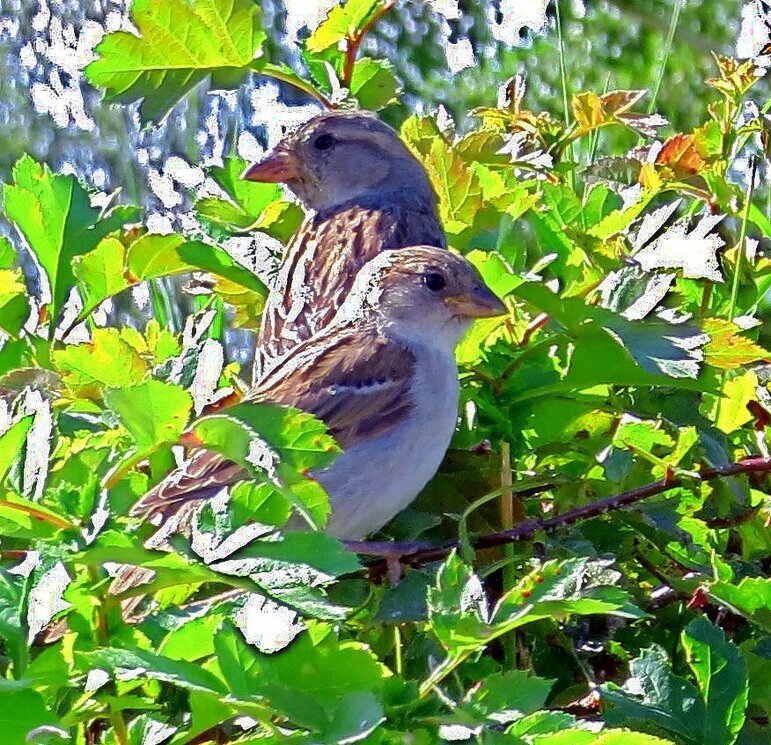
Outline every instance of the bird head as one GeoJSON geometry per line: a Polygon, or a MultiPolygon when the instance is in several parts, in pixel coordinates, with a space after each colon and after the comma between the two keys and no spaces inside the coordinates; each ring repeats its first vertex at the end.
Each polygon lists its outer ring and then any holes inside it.
{"type": "Polygon", "coordinates": [[[400,139],[395,131],[371,113],[359,111],[337,111],[324,113],[311,119],[277,145],[271,153],[245,170],[243,178],[250,181],[285,183],[306,206],[317,211],[328,210],[369,198],[381,199],[385,204],[394,195],[405,197],[414,204],[427,200],[429,208],[436,205],[436,197],[424,169],[400,139]]]}
{"type": "Polygon", "coordinates": [[[416,246],[397,250],[383,252],[366,264],[358,274],[350,295],[340,313],[362,312],[374,314],[380,326],[390,333],[408,341],[455,346],[474,318],[499,316],[507,312],[504,304],[485,284],[477,269],[467,260],[444,249],[428,246],[416,246]]]}

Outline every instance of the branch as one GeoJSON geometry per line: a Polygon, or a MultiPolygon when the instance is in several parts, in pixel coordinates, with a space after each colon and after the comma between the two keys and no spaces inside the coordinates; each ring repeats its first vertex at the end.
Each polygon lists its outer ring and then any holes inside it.
{"type": "MultiPolygon", "coordinates": [[[[549,519],[533,518],[522,522],[510,529],[480,536],[471,543],[475,549],[483,549],[526,540],[532,540],[538,531],[551,532],[579,521],[589,519],[610,511],[631,505],[649,497],[657,495],[683,485],[687,479],[667,474],[665,478],[586,505],[549,519]]],[[[743,474],[771,472],[771,458],[754,457],[719,467],[706,468],[700,472],[699,480],[703,482],[743,474]]],[[[452,550],[460,548],[460,541],[454,541],[441,546],[414,551],[400,556],[400,564],[408,566],[418,566],[445,558],[452,550]]],[[[387,561],[379,560],[367,566],[370,578],[380,578],[388,571],[387,561]]]]}
{"type": "Polygon", "coordinates": [[[348,38],[341,80],[343,87],[350,88],[354,65],[357,57],[360,46],[365,37],[379,19],[386,13],[395,7],[397,0],[386,0],[365,25],[353,36],[348,38]]]}

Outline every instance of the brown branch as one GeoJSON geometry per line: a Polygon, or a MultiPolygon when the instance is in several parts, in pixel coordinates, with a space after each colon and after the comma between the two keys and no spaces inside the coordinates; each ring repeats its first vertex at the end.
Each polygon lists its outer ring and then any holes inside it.
{"type": "MultiPolygon", "coordinates": [[[[642,500],[665,492],[684,484],[686,478],[668,475],[663,479],[575,509],[550,519],[534,518],[522,522],[510,529],[480,536],[471,543],[478,550],[533,539],[538,531],[551,532],[579,521],[589,519],[610,511],[631,505],[642,500]]],[[[771,472],[771,458],[756,457],[718,467],[702,469],[699,481],[708,481],[737,475],[771,472]]],[[[460,548],[460,541],[454,541],[441,546],[416,551],[400,556],[400,564],[408,566],[418,566],[445,558],[452,550],[460,548]]],[[[373,578],[381,578],[387,569],[386,561],[375,561],[368,566],[368,575],[373,578]]]]}
{"type": "Polygon", "coordinates": [[[347,44],[341,80],[343,87],[350,88],[351,81],[354,67],[360,46],[366,36],[378,20],[386,13],[395,7],[397,0],[386,0],[378,10],[374,13],[372,17],[354,36],[347,39],[347,44]]]}

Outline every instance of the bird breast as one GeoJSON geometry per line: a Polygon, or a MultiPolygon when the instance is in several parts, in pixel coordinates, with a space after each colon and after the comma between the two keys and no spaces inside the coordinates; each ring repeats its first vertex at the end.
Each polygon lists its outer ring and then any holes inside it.
{"type": "Polygon", "coordinates": [[[316,475],[329,494],[332,511],[326,530],[329,534],[345,539],[360,539],[378,530],[411,503],[436,472],[443,458],[457,423],[459,392],[457,369],[453,355],[435,348],[422,347],[410,349],[416,355],[415,372],[410,394],[415,405],[399,424],[381,435],[352,444],[327,470],[316,475]]]}

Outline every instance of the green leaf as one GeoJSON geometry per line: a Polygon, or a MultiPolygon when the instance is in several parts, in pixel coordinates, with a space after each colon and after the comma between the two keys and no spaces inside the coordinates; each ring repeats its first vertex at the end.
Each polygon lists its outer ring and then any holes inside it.
{"type": "Polygon", "coordinates": [[[228,561],[233,560],[249,559],[250,573],[259,583],[269,588],[309,584],[316,586],[335,577],[354,572],[360,569],[361,565],[356,555],[344,547],[338,540],[320,532],[289,532],[274,540],[256,540],[228,557],[228,561]]]}
{"type": "Polygon", "coordinates": [[[217,166],[209,168],[208,173],[214,180],[241,209],[252,218],[252,222],[258,218],[269,204],[280,199],[282,192],[281,187],[277,184],[249,181],[242,178],[242,174],[248,165],[246,161],[236,156],[230,155],[225,158],[223,166],[217,166]]]}
{"type": "Polygon", "coordinates": [[[116,209],[110,219],[99,219],[99,211],[90,205],[89,196],[73,176],[54,175],[48,167],[25,155],[17,161],[13,168],[13,183],[4,185],[3,196],[6,215],[15,223],[39,262],[48,279],[52,294],[51,317],[56,321],[75,279],[72,268],[75,257],[90,252],[104,236],[135,216],[135,212],[116,209]]]}
{"type": "Polygon", "coordinates": [[[630,663],[630,678],[623,690],[611,682],[600,687],[604,705],[604,718],[609,725],[623,725],[650,731],[672,733],[688,743],[701,743],[700,734],[704,725],[704,706],[697,689],[688,681],[675,675],[667,665],[664,653],[657,649],[645,649],[641,655],[630,663]]]}
{"type": "Polygon", "coordinates": [[[265,403],[243,403],[228,408],[226,412],[216,414],[200,419],[194,427],[195,434],[205,446],[223,453],[230,459],[244,466],[258,477],[263,473],[262,469],[278,456],[278,474],[283,484],[273,486],[289,499],[313,525],[324,526],[329,512],[328,498],[320,484],[305,477],[308,472],[329,465],[339,451],[332,437],[328,435],[325,424],[310,414],[298,410],[265,403]],[[254,466],[259,463],[257,472],[254,466]]]}
{"type": "Polygon", "coordinates": [[[630,663],[631,677],[623,690],[611,683],[600,686],[605,706],[605,719],[610,725],[619,724],[657,733],[663,731],[675,735],[683,741],[695,745],[732,745],[744,723],[748,692],[747,666],[738,648],[726,640],[722,631],[703,617],[697,617],[682,632],[681,639],[687,661],[695,676],[698,687],[675,675],[666,663],[666,658],[661,650],[649,649],[630,663]]]}
{"type": "Polygon", "coordinates": [[[472,691],[467,709],[481,719],[500,724],[519,719],[543,707],[555,681],[537,677],[522,670],[509,670],[502,673],[496,673],[485,678],[481,685],[472,691]]]}
{"type": "Polygon", "coordinates": [[[727,607],[733,612],[746,617],[766,630],[771,632],[771,579],[764,577],[744,577],[737,585],[726,582],[717,582],[709,586],[708,592],[711,597],[719,603],[727,607]]]}
{"type": "Polygon", "coordinates": [[[73,273],[77,281],[84,306],[79,317],[85,319],[100,303],[130,287],[132,283],[124,274],[126,250],[122,242],[117,237],[107,237],[100,242],[95,249],[73,260],[73,273]]]}
{"type": "Polygon", "coordinates": [[[208,693],[225,694],[227,689],[222,681],[210,672],[196,664],[180,660],[174,660],[136,648],[132,649],[104,648],[89,652],[75,652],[75,661],[78,668],[85,673],[95,668],[100,668],[116,675],[135,674],[142,678],[162,681],[184,690],[208,693]]]}
{"type": "Polygon", "coordinates": [[[0,269],[0,328],[13,336],[18,335],[29,315],[30,309],[27,297],[27,291],[22,272],[15,269],[0,269]]]}
{"type": "MultiPolygon", "coordinates": [[[[246,645],[240,633],[230,623],[226,623],[216,636],[217,658],[224,677],[236,696],[250,698],[263,697],[295,724],[323,733],[337,724],[341,726],[344,713],[340,711],[341,702],[351,695],[368,693],[378,698],[388,672],[364,645],[350,641],[342,642],[332,633],[327,632],[321,638],[308,632],[301,634],[287,648],[276,654],[263,654],[246,645]]],[[[368,703],[366,717],[376,716],[368,703]]]]}
{"type": "Polygon", "coordinates": [[[725,380],[720,398],[717,403],[718,409],[715,424],[718,429],[727,434],[734,432],[753,418],[746,405],[757,398],[756,389],[758,385],[758,379],[756,373],[750,370],[741,375],[725,380]]]}
{"type": "Polygon", "coordinates": [[[477,214],[482,209],[482,191],[478,176],[467,164],[454,148],[441,137],[436,137],[431,140],[429,153],[421,158],[439,198],[439,209],[443,224],[448,234],[453,235],[459,234],[472,225],[477,214]]]}
{"type": "Polygon", "coordinates": [[[375,60],[367,56],[356,61],[353,69],[350,86],[350,92],[358,101],[361,107],[369,110],[378,111],[394,101],[400,89],[399,83],[395,76],[393,66],[388,60],[375,60]]]}
{"type": "MultiPolygon", "coordinates": [[[[0,730],[3,734],[3,741],[9,745],[25,745],[30,742],[28,735],[37,728],[47,726],[60,728],[65,733],[63,726],[49,709],[40,693],[29,689],[24,690],[4,689],[3,681],[0,681],[0,698],[3,704],[0,708],[0,730]]],[[[67,740],[57,738],[58,741],[63,743],[67,740]]]]}
{"type": "Polygon", "coordinates": [[[28,629],[25,616],[23,578],[10,574],[5,568],[0,568],[0,636],[5,654],[10,657],[13,663],[13,676],[17,679],[23,676],[26,672],[26,665],[28,661],[28,629]]]}
{"type": "Polygon", "coordinates": [[[107,406],[118,415],[123,424],[135,440],[140,452],[152,450],[162,443],[176,443],[181,435],[188,420],[193,404],[191,394],[176,385],[156,380],[151,380],[141,384],[126,388],[112,389],[105,392],[104,399],[107,406]]]}
{"type": "Polygon", "coordinates": [[[136,0],[132,7],[132,20],[139,32],[138,36],[127,31],[109,33],[96,48],[99,58],[86,67],[86,76],[92,84],[105,89],[108,100],[127,103],[142,99],[141,114],[144,121],[156,121],[164,116],[179,99],[210,74],[214,88],[235,88],[241,83],[260,56],[265,35],[261,27],[259,7],[248,0],[198,0],[194,3],[178,0],[158,3],[153,0],[136,0]]]}
{"type": "Polygon", "coordinates": [[[65,383],[83,397],[97,397],[103,387],[116,388],[128,387],[142,382],[149,372],[147,364],[140,356],[136,349],[127,342],[116,328],[96,328],[93,333],[92,342],[85,344],[69,345],[53,351],[52,358],[55,367],[60,372],[65,383]]]}
{"type": "Polygon", "coordinates": [[[768,351],[749,339],[741,333],[741,329],[732,322],[716,318],[704,319],[700,326],[709,335],[710,339],[704,349],[706,362],[714,367],[728,370],[768,359],[771,355],[768,351]]]}
{"type": "Polygon", "coordinates": [[[234,282],[265,296],[268,291],[258,277],[237,262],[225,251],[221,248],[198,241],[186,241],[183,236],[175,234],[165,235],[143,235],[128,248],[127,269],[132,281],[146,280],[164,276],[197,271],[206,271],[234,282]]]}
{"type": "Polygon", "coordinates": [[[229,509],[233,517],[233,523],[237,525],[251,522],[280,527],[284,525],[291,515],[293,503],[281,490],[271,483],[242,482],[234,486],[230,491],[229,509]]]}
{"type": "Polygon", "coordinates": [[[27,415],[8,428],[0,437],[0,481],[5,477],[21,452],[34,419],[34,415],[27,415]]]}
{"type": "Polygon", "coordinates": [[[17,252],[10,240],[5,236],[0,236],[0,269],[9,269],[14,268],[18,259],[17,252]]]}
{"type": "Polygon", "coordinates": [[[311,52],[318,53],[336,45],[344,39],[355,39],[366,25],[373,18],[383,5],[383,0],[348,0],[343,4],[333,6],[326,18],[306,40],[306,49],[311,52]]]}
{"type": "Polygon", "coordinates": [[[748,696],[748,675],[746,663],[738,648],[725,638],[723,631],[703,617],[698,617],[689,623],[682,634],[682,642],[687,662],[693,671],[705,706],[705,720],[702,735],[704,745],[730,743],[735,741],[744,723],[748,696]]]}

